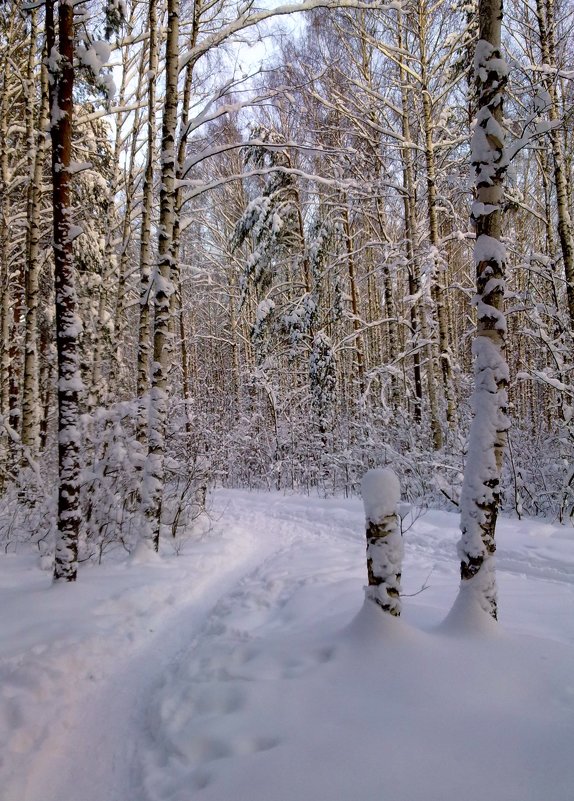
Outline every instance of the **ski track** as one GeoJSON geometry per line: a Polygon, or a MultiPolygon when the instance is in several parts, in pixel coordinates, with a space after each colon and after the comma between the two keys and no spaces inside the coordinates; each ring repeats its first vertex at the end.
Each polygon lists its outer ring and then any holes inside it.
{"type": "MultiPolygon", "coordinates": [[[[174,797],[180,774],[194,764],[193,784],[196,791],[209,786],[217,760],[235,754],[256,753],[274,748],[280,740],[270,731],[252,732],[248,738],[234,733],[233,716],[248,704],[250,679],[294,677],[332,658],[328,647],[291,655],[258,650],[257,636],[286,630],[301,616],[290,612],[290,604],[304,604],[306,592],[320,593],[322,585],[338,583],[342,594],[355,592],[363,572],[364,547],[362,506],[359,501],[315,500],[311,506],[302,498],[239,492],[220,493],[222,530],[233,530],[233,522],[240,519],[242,536],[249,530],[251,541],[237,552],[228,536],[222,552],[204,558],[187,578],[196,584],[176,611],[177,594],[162,601],[172,610],[152,617],[147,638],[130,648],[133,635],[129,620],[107,649],[98,638],[82,643],[62,642],[37,651],[28,665],[20,660],[0,664],[3,685],[1,700],[12,716],[12,737],[8,746],[14,775],[28,765],[24,786],[12,776],[4,791],[4,801],[155,801],[174,797]],[[209,736],[209,720],[228,715],[230,733],[227,738],[209,736]],[[72,677],[58,706],[50,693],[54,684],[60,684],[63,663],[72,677]],[[171,709],[174,683],[187,687],[185,710],[171,709]],[[32,722],[39,709],[41,724],[34,731],[32,722]],[[92,657],[98,668],[85,673],[92,657]],[[42,664],[41,682],[35,661],[42,664]],[[306,569],[300,570],[304,548],[306,569]],[[28,694],[26,670],[31,670],[28,694]],[[294,560],[298,575],[291,574],[294,560]]],[[[440,524],[440,513],[433,513],[433,522],[422,516],[405,535],[406,565],[416,566],[420,573],[434,567],[451,579],[458,569],[451,517],[448,536],[440,524]]],[[[538,551],[512,545],[509,549],[499,548],[498,571],[573,586],[573,569],[538,551]]]]}
{"type": "MultiPolygon", "coordinates": [[[[154,753],[153,738],[157,713],[154,699],[165,685],[165,676],[190,660],[201,641],[210,642],[224,631],[235,641],[236,636],[249,637],[243,629],[229,631],[229,623],[240,606],[243,617],[251,609],[251,625],[257,625],[257,617],[286,603],[291,595],[318,575],[311,562],[308,576],[293,580],[288,571],[289,555],[294,547],[306,546],[333,535],[333,526],[316,521],[310,523],[298,513],[281,515],[264,503],[250,513],[241,507],[242,530],[251,528],[259,534],[253,541],[256,560],[264,553],[260,540],[267,539],[267,557],[253,565],[252,556],[225,569],[227,553],[202,567],[192,579],[200,579],[196,592],[186,599],[184,607],[159,622],[161,627],[143,647],[129,648],[134,636],[128,621],[124,624],[126,641],[115,644],[129,654],[117,656],[97,639],[75,643],[66,640],[38,650],[31,668],[30,693],[26,693],[26,674],[18,660],[0,665],[3,677],[3,699],[12,702],[10,752],[12,781],[6,784],[2,795],[5,801],[140,801],[148,796],[142,787],[141,753],[154,753]],[[61,684],[63,664],[72,677],[57,707],[51,696],[52,683],[61,684]],[[37,688],[40,665],[45,677],[37,688]],[[91,672],[84,669],[92,662],[98,666],[91,672]],[[40,710],[40,726],[32,721],[40,710]],[[133,742],[133,732],[138,732],[138,741],[133,742]],[[35,752],[30,764],[26,755],[35,752]],[[277,570],[282,560],[287,567],[277,570]]],[[[234,504],[230,501],[224,513],[234,519],[234,504]]],[[[253,748],[265,748],[267,740],[254,742],[253,748]]],[[[150,634],[158,621],[150,621],[150,634]]],[[[211,660],[212,665],[218,665],[216,654],[211,660]]],[[[98,614],[107,612],[105,602],[98,614]]],[[[206,667],[204,657],[199,668],[206,667]]]]}

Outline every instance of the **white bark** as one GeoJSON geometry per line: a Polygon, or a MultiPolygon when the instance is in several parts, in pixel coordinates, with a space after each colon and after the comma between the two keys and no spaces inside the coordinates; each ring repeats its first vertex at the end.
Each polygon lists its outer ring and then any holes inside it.
{"type": "Polygon", "coordinates": [[[475,57],[475,73],[478,115],[472,142],[472,162],[476,172],[476,200],[473,206],[473,215],[476,222],[476,242],[475,246],[477,329],[473,347],[475,383],[472,399],[473,414],[460,506],[462,535],[459,544],[461,563],[461,592],[472,593],[482,609],[497,619],[497,599],[494,567],[495,531],[500,499],[500,482],[503,454],[508,430],[507,405],[508,369],[505,356],[506,336],[506,322],[504,312],[505,247],[502,243],[502,218],[503,183],[505,172],[503,118],[503,93],[507,77],[507,67],[500,54],[502,9],[501,0],[480,0],[479,9],[480,28],[475,57]]]}
{"type": "Polygon", "coordinates": [[[400,594],[400,586],[403,552],[403,543],[398,512],[398,505],[400,498],[400,485],[396,475],[390,468],[370,470],[364,475],[361,486],[366,519],[367,555],[368,585],[365,590],[366,598],[377,604],[384,611],[394,616],[399,616],[401,611],[400,594]]]}
{"type": "Polygon", "coordinates": [[[54,580],[75,581],[77,573],[79,532],[81,523],[80,499],[79,428],[79,394],[81,387],[78,347],[79,322],[76,312],[76,299],[72,245],[73,239],[70,171],[72,143],[74,66],[74,36],[73,7],[62,0],[58,4],[58,43],[55,36],[54,0],[46,0],[46,24],[49,64],[52,152],[53,219],[58,365],[58,433],[59,455],[58,518],[54,574],[54,580]]]}
{"type": "Polygon", "coordinates": [[[149,444],[147,466],[147,490],[148,494],[146,514],[150,528],[149,535],[155,550],[159,549],[163,489],[164,481],[165,432],[168,406],[168,373],[173,345],[170,330],[170,299],[173,292],[172,274],[173,254],[173,238],[175,218],[175,190],[176,168],[175,136],[177,121],[178,93],[178,72],[179,0],[168,0],[168,19],[166,49],[166,89],[162,128],[161,178],[158,262],[154,277],[154,337],[149,429],[149,444]]]}

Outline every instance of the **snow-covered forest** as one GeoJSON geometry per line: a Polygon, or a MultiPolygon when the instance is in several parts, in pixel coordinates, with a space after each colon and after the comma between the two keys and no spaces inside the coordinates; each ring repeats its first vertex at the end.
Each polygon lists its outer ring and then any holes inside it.
{"type": "MultiPolygon", "coordinates": [[[[57,523],[58,433],[64,467],[66,531],[82,527],[81,559],[96,558],[119,542],[131,549],[145,524],[149,538],[183,532],[202,507],[204,488],[218,485],[331,493],[354,493],[366,468],[391,462],[400,474],[406,499],[452,510],[459,504],[466,457],[473,381],[472,346],[479,304],[473,255],[478,218],[497,216],[476,189],[488,146],[500,144],[498,181],[505,183],[497,225],[505,250],[509,430],[499,493],[504,511],[568,521],[572,512],[572,332],[574,324],[574,254],[572,224],[572,7],[568,2],[507,3],[502,32],[505,85],[501,132],[472,139],[480,96],[472,73],[479,27],[473,4],[427,3],[301,2],[306,13],[224,2],[3,3],[1,26],[1,320],[0,535],[5,546],[22,534],[49,550],[57,523]],[[60,52],[64,24],[72,61],[60,52]],[[70,20],[57,19],[69,7],[70,20]]],[[[485,303],[502,307],[502,272],[485,303]]],[[[489,437],[484,419],[477,437],[489,437]]]]}
{"type": "Polygon", "coordinates": [[[564,746],[572,736],[573,630],[562,609],[573,610],[574,523],[574,5],[566,0],[422,0],[266,0],[3,0],[0,13],[0,599],[9,612],[0,633],[0,727],[14,760],[0,763],[10,801],[186,801],[200,792],[216,801],[311,798],[321,801],[451,801],[480,799],[477,764],[466,774],[456,762],[489,762],[502,752],[511,772],[491,773],[488,795],[495,801],[571,801],[574,780],[564,746]],[[365,759],[377,753],[377,736],[385,744],[426,753],[429,762],[413,772],[407,761],[381,785],[365,759]],[[315,724],[326,710],[308,764],[292,747],[308,706],[315,724]],[[432,765],[429,720],[446,716],[436,758],[454,749],[447,784],[432,765]],[[376,671],[358,670],[363,651],[391,672],[387,694],[369,707],[376,671]],[[401,706],[418,680],[410,660],[421,657],[420,709],[403,732],[401,706]],[[480,722],[460,752],[456,692],[480,722]],[[116,778],[80,778],[93,750],[95,762],[124,761],[116,778]],[[91,680],[107,686],[110,700],[81,720],[82,697],[107,698],[88,689],[91,680]],[[286,708],[282,681],[309,675],[294,693],[301,707],[286,708]],[[512,740],[528,692],[536,695],[530,725],[512,740]],[[542,614],[511,577],[522,573],[534,598],[549,590],[542,614]],[[318,773],[333,727],[352,723],[318,773]],[[542,751],[556,794],[529,762],[542,751]],[[259,682],[258,709],[236,685],[243,680],[259,682]],[[488,686],[489,660],[507,675],[507,685],[488,686]],[[239,756],[258,766],[260,784],[244,779],[239,756]],[[502,525],[502,598],[498,597],[495,560],[502,525]],[[321,688],[328,675],[348,703],[342,707],[321,688]],[[290,759],[303,760],[300,786],[284,773],[290,759]],[[283,735],[268,714],[274,704],[282,708],[283,735]],[[356,723],[364,722],[365,750],[358,754],[356,723]],[[171,670],[173,687],[158,689],[158,678],[171,670]],[[385,638],[397,649],[397,667],[382,645],[385,638]],[[242,725],[221,736],[236,710],[242,725]],[[285,625],[294,655],[276,637],[285,625]],[[136,693],[151,694],[145,717],[136,693]],[[34,621],[32,600],[40,597],[43,613],[34,621]],[[67,686],[75,658],[81,678],[67,686]],[[350,672],[365,684],[351,692],[350,672]],[[458,635],[476,634],[468,649],[458,635]],[[188,689],[207,681],[203,694],[188,689]]]}

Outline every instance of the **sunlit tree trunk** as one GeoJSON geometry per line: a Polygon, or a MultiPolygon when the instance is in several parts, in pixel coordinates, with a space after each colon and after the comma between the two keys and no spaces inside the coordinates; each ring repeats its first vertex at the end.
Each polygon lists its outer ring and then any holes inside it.
{"type": "Polygon", "coordinates": [[[149,0],[148,9],[149,60],[148,65],[147,104],[147,126],[146,159],[144,171],[139,259],[140,263],[139,310],[137,359],[137,386],[138,408],[137,437],[141,443],[146,442],[148,430],[148,412],[150,378],[149,374],[151,350],[151,303],[152,247],[151,243],[153,200],[156,123],[156,87],[158,67],[158,38],[156,4],[153,0],[149,0]]]}
{"type": "Polygon", "coordinates": [[[473,136],[471,159],[476,172],[476,198],[472,212],[476,225],[476,242],[475,246],[477,330],[473,346],[475,383],[472,399],[473,416],[460,503],[462,535],[459,544],[461,563],[461,592],[471,592],[483,610],[497,619],[497,598],[494,565],[495,531],[500,499],[500,484],[503,454],[508,431],[507,404],[508,369],[505,356],[506,338],[506,323],[503,305],[506,253],[502,241],[502,217],[503,183],[505,172],[503,117],[503,93],[507,78],[507,67],[500,53],[502,9],[502,0],[479,0],[479,36],[475,56],[475,81],[477,96],[477,119],[473,136]]]}
{"type": "MultiPolygon", "coordinates": [[[[33,143],[27,203],[28,211],[26,284],[25,285],[25,328],[22,415],[22,443],[35,452],[39,444],[39,386],[38,329],[39,281],[41,265],[41,251],[40,247],[42,215],[42,181],[47,152],[48,140],[45,133],[48,116],[48,74],[45,64],[42,64],[40,82],[40,109],[37,122],[37,127],[32,134],[33,143]]],[[[33,83],[32,68],[28,79],[33,83]]],[[[35,34],[32,40],[35,47],[35,34]]]]}
{"type": "Polygon", "coordinates": [[[0,363],[0,414],[4,417],[8,418],[10,403],[9,393],[10,369],[10,331],[11,315],[9,237],[10,213],[8,132],[10,96],[9,87],[9,69],[10,65],[7,51],[10,44],[10,36],[7,36],[6,47],[0,51],[2,58],[2,68],[0,88],[0,286],[2,302],[0,313],[1,320],[0,363]]]}
{"type": "Polygon", "coordinates": [[[390,468],[369,470],[363,477],[361,487],[366,519],[367,563],[368,585],[365,589],[366,599],[372,601],[385,612],[397,618],[401,612],[400,592],[403,552],[403,545],[398,508],[400,497],[400,486],[397,476],[390,468]]]}
{"type": "Polygon", "coordinates": [[[158,252],[158,262],[154,277],[154,325],[152,379],[150,406],[148,463],[148,501],[146,513],[150,528],[149,534],[155,550],[159,549],[163,489],[164,481],[165,433],[168,403],[168,374],[173,347],[170,329],[170,299],[173,292],[172,274],[173,254],[173,238],[175,215],[175,195],[176,161],[175,134],[177,122],[178,92],[178,72],[179,0],[168,0],[167,9],[168,16],[167,29],[165,81],[166,85],[162,129],[160,210],[158,252]]]}
{"type": "MultiPolygon", "coordinates": [[[[402,152],[404,192],[403,199],[405,215],[405,228],[408,269],[409,293],[411,297],[411,325],[415,352],[413,357],[415,393],[415,420],[421,421],[422,387],[419,334],[423,340],[428,341],[428,335],[425,309],[419,296],[422,291],[420,276],[420,265],[417,251],[416,237],[415,190],[410,121],[408,74],[400,61],[400,68],[402,111],[402,131],[405,143],[402,152]]],[[[427,344],[422,348],[427,357],[426,369],[427,379],[427,394],[429,407],[430,425],[434,448],[439,449],[442,445],[442,434],[439,420],[434,369],[431,345],[427,344]]],[[[403,46],[402,22],[399,22],[398,35],[399,49],[403,46]]]]}

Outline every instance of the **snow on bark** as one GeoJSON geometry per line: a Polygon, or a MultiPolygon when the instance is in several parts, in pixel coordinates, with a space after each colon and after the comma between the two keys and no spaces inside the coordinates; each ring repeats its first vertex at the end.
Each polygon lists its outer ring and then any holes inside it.
{"type": "Polygon", "coordinates": [[[175,184],[176,170],[174,141],[177,121],[178,89],[179,0],[168,0],[168,18],[166,48],[166,91],[162,127],[162,147],[158,263],[154,275],[154,333],[152,375],[149,412],[149,442],[146,479],[148,500],[146,511],[146,517],[149,529],[147,534],[157,552],[159,546],[164,478],[165,433],[168,403],[168,375],[172,345],[170,330],[170,298],[173,293],[172,273],[173,261],[172,249],[175,218],[175,184]]]}
{"type": "MultiPolygon", "coordinates": [[[[40,244],[42,235],[41,216],[42,182],[48,142],[45,132],[48,121],[48,76],[46,67],[43,63],[40,67],[40,106],[36,118],[35,109],[36,97],[30,90],[28,94],[28,99],[31,128],[29,132],[29,166],[27,194],[26,267],[25,305],[24,364],[22,404],[22,443],[29,448],[34,455],[39,445],[39,426],[41,411],[39,405],[38,311],[40,297],[39,284],[42,256],[40,244]]],[[[31,18],[32,31],[28,67],[28,87],[34,86],[35,64],[35,52],[34,43],[36,39],[38,15],[33,11],[31,18]]]]}
{"type": "Polygon", "coordinates": [[[150,331],[151,315],[150,300],[152,269],[152,250],[151,239],[154,191],[154,160],[156,129],[156,79],[158,68],[158,51],[157,14],[154,1],[148,4],[149,60],[147,77],[148,109],[146,138],[147,142],[146,160],[144,173],[140,243],[140,286],[137,365],[137,392],[139,400],[137,430],[138,440],[143,443],[147,436],[148,427],[149,379],[149,365],[151,353],[150,340],[150,331]]]}
{"type": "Polygon", "coordinates": [[[76,311],[77,302],[74,281],[73,249],[74,229],[72,223],[71,174],[68,168],[71,164],[74,66],[74,30],[73,5],[62,2],[58,3],[58,44],[56,48],[56,29],[54,17],[54,0],[47,0],[46,5],[46,32],[48,52],[53,55],[48,60],[50,99],[50,108],[59,110],[58,114],[52,114],[51,134],[52,144],[53,227],[58,367],[58,446],[59,460],[58,517],[54,572],[54,580],[75,581],[77,572],[78,542],[81,522],[80,501],[80,476],[79,393],[81,386],[78,345],[79,326],[76,311]]]}
{"type": "Polygon", "coordinates": [[[536,0],[536,14],[540,36],[540,47],[543,63],[549,67],[542,72],[543,87],[540,93],[539,107],[548,109],[549,118],[547,122],[551,144],[558,224],[557,228],[563,260],[569,318],[571,329],[574,330],[574,226],[570,209],[568,185],[568,169],[563,144],[557,87],[559,83],[554,76],[556,65],[556,43],[557,27],[553,2],[536,0]]]}
{"type": "Polygon", "coordinates": [[[366,520],[367,554],[368,585],[365,589],[366,598],[377,604],[386,612],[394,616],[399,616],[401,611],[400,596],[400,586],[403,552],[403,542],[399,524],[398,505],[400,498],[400,484],[396,475],[390,468],[369,470],[363,477],[361,488],[366,520]]]}
{"type": "Polygon", "coordinates": [[[503,454],[509,425],[507,414],[507,389],[509,377],[505,354],[506,325],[503,307],[506,251],[502,242],[501,209],[504,176],[508,162],[505,157],[502,106],[502,95],[507,77],[507,67],[500,54],[502,7],[501,0],[481,0],[479,7],[480,32],[475,54],[475,78],[478,103],[477,119],[472,141],[471,159],[476,175],[476,199],[472,211],[476,224],[476,242],[474,256],[476,272],[477,292],[473,302],[477,311],[477,330],[473,348],[475,384],[471,402],[473,413],[469,437],[468,453],[460,502],[462,535],[458,547],[461,564],[461,593],[472,596],[481,608],[496,620],[497,616],[497,599],[494,567],[495,531],[500,499],[500,480],[503,454]]]}

